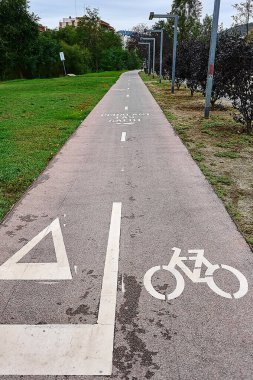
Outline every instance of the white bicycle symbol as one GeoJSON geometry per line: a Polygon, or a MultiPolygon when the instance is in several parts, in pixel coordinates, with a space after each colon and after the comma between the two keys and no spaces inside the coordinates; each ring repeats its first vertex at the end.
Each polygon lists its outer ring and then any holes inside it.
{"type": "Polygon", "coordinates": [[[189,258],[180,256],[181,250],[182,249],[173,247],[174,253],[168,265],[156,266],[147,271],[144,277],[144,285],[147,291],[154,297],[161,300],[170,300],[179,297],[183,291],[186,284],[182,275],[175,267],[178,266],[188,277],[193,283],[205,283],[218,295],[229,299],[233,298],[237,299],[243,297],[248,291],[248,282],[244,275],[238,270],[230,266],[222,264],[221,265],[217,264],[213,265],[204,257],[204,250],[188,250],[188,254],[195,254],[195,256],[190,256],[189,258]],[[169,271],[176,278],[176,289],[169,294],[164,295],[155,290],[152,284],[152,276],[161,269],[169,271]],[[235,275],[239,281],[240,286],[238,291],[232,294],[224,291],[217,286],[214,281],[213,276],[216,269],[226,269],[235,275]],[[192,272],[183,262],[188,260],[195,261],[195,267],[192,272]],[[203,264],[208,268],[205,273],[205,277],[201,277],[201,268],[203,264]]]}

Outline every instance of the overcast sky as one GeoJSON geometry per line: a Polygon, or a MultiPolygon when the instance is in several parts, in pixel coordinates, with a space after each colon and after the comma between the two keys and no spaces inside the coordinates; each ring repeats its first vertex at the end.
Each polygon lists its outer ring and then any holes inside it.
{"type": "MultiPolygon", "coordinates": [[[[91,8],[99,8],[101,18],[109,23],[117,30],[125,29],[130,30],[136,25],[140,23],[146,23],[151,26],[153,22],[148,20],[149,11],[154,11],[157,13],[162,12],[162,13],[170,11],[172,0],[119,0],[34,0],[30,0],[30,9],[40,17],[42,24],[51,28],[54,28],[58,26],[60,20],[64,17],[72,16],[72,17],[84,15],[84,8],[88,6],[91,8]]],[[[231,25],[232,21],[231,16],[234,12],[232,5],[237,1],[235,0],[221,0],[220,20],[224,25],[226,27],[231,25]]],[[[213,6],[214,0],[202,0],[203,6],[203,15],[207,14],[211,15],[213,11],[213,6]]]]}

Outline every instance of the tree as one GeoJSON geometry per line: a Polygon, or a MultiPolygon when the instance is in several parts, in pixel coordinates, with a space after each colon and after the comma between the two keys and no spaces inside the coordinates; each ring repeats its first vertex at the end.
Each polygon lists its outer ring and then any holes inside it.
{"type": "Polygon", "coordinates": [[[77,75],[80,74],[84,74],[88,71],[91,66],[91,54],[89,50],[85,48],[81,48],[78,44],[73,45],[69,45],[63,41],[61,41],[61,49],[64,53],[66,61],[65,64],[66,64],[66,68],[68,73],[72,73],[77,75]]]}
{"type": "Polygon", "coordinates": [[[99,62],[100,50],[99,52],[100,44],[100,22],[99,24],[100,19],[98,9],[94,9],[86,8],[87,15],[85,15],[79,19],[79,23],[77,29],[80,47],[86,48],[91,52],[92,56],[92,61],[94,65],[92,68],[99,72],[99,62]]]}
{"type": "Polygon", "coordinates": [[[206,15],[203,19],[201,27],[201,32],[199,37],[204,40],[208,42],[210,41],[212,26],[212,16],[206,15]]]}
{"type": "Polygon", "coordinates": [[[232,101],[233,107],[240,113],[234,115],[234,119],[244,125],[244,129],[248,134],[252,133],[253,113],[253,82],[252,78],[253,68],[253,40],[248,40],[241,37],[236,40],[234,39],[234,48],[229,51],[224,59],[228,60],[229,67],[227,67],[230,71],[230,78],[226,81],[225,88],[225,92],[232,101]]]}
{"type": "Polygon", "coordinates": [[[194,94],[194,92],[199,91],[203,88],[203,83],[205,82],[207,73],[207,67],[209,47],[207,43],[199,38],[194,39],[190,39],[183,41],[179,47],[178,52],[178,56],[176,74],[178,84],[179,83],[185,80],[188,88],[190,89],[192,97],[194,94]]]}
{"type": "Polygon", "coordinates": [[[38,43],[36,57],[36,69],[32,72],[32,76],[39,77],[49,77],[58,76],[61,71],[61,64],[59,58],[60,45],[58,41],[52,37],[52,32],[48,31],[40,34],[38,39],[38,43]]]}
{"type": "Polygon", "coordinates": [[[145,31],[148,30],[148,26],[146,24],[140,23],[132,28],[132,34],[128,40],[127,43],[127,49],[131,51],[131,50],[135,50],[137,49],[143,51],[145,50],[143,49],[142,49],[138,43],[140,42],[140,38],[145,35],[145,31]]]}
{"type": "Polygon", "coordinates": [[[78,44],[78,33],[76,27],[72,26],[65,26],[67,27],[58,30],[55,34],[55,38],[59,41],[63,41],[69,45],[73,45],[78,44]]]}
{"type": "Polygon", "coordinates": [[[238,3],[232,6],[236,9],[237,14],[233,16],[232,17],[234,21],[235,26],[238,25],[242,24],[246,25],[246,31],[248,36],[249,32],[249,22],[250,20],[253,16],[253,4],[252,0],[245,0],[244,2],[238,3]]]}
{"type": "Polygon", "coordinates": [[[106,29],[101,26],[99,14],[97,9],[90,10],[92,9],[86,8],[86,15],[79,19],[79,23],[77,28],[78,40],[79,45],[83,48],[87,48],[90,52],[92,56],[92,62],[94,70],[99,71],[100,69],[101,58],[104,50],[113,48],[117,48],[122,49],[122,44],[120,36],[114,31],[106,29]]]}
{"type": "Polygon", "coordinates": [[[127,51],[123,51],[121,48],[113,47],[112,48],[105,50],[103,50],[101,57],[101,70],[106,71],[117,70],[121,70],[126,68],[127,55],[127,51]]]}
{"type": "Polygon", "coordinates": [[[30,72],[34,69],[34,65],[36,60],[36,49],[38,41],[38,36],[39,34],[37,20],[38,22],[38,17],[32,13],[29,13],[29,2],[25,0],[0,0],[0,48],[3,54],[2,59],[2,65],[0,69],[0,75],[3,79],[9,76],[14,77],[18,76],[22,78],[30,76],[30,72]]]}
{"type": "Polygon", "coordinates": [[[200,23],[200,19],[202,12],[202,5],[200,0],[173,0],[172,7],[172,14],[175,14],[179,16],[179,42],[181,42],[188,38],[190,38],[199,35],[201,26],[200,23]]]}

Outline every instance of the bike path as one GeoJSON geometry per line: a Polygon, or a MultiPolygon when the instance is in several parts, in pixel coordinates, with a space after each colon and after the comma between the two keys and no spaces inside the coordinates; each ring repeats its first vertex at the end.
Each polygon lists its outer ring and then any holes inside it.
{"type": "MultiPolygon", "coordinates": [[[[125,73],[101,101],[1,225],[0,234],[0,376],[4,379],[107,379],[203,379],[251,379],[253,372],[252,324],[253,320],[252,280],[253,266],[252,253],[217,197],[136,72],[125,73]],[[174,274],[182,273],[178,280],[184,290],[177,298],[166,300],[156,298],[144,286],[144,276],[150,268],[169,264],[173,254],[173,247],[181,248],[183,257],[195,256],[187,250],[204,250],[204,257],[212,264],[223,264],[236,269],[246,278],[248,290],[242,298],[226,298],[213,291],[206,282],[194,283],[179,267],[174,274]]],[[[220,268],[211,273],[218,288],[233,296],[240,288],[237,275],[220,268]]],[[[153,272],[152,285],[159,295],[167,295],[179,287],[171,273],[164,269],[153,272]]],[[[205,278],[206,269],[202,268],[192,279],[205,278]]],[[[195,261],[184,261],[193,271],[195,261]]]]}

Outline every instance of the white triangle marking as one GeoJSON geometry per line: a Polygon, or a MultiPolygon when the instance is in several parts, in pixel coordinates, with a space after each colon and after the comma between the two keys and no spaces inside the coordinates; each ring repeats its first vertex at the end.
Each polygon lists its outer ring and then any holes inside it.
{"type": "Polygon", "coordinates": [[[72,279],[70,268],[67,256],[60,225],[59,218],[57,218],[47,227],[24,246],[9,259],[5,263],[0,266],[0,280],[67,280],[72,279]],[[51,232],[52,234],[57,262],[55,263],[19,263],[20,260],[28,253],[42,240],[51,232]]]}

